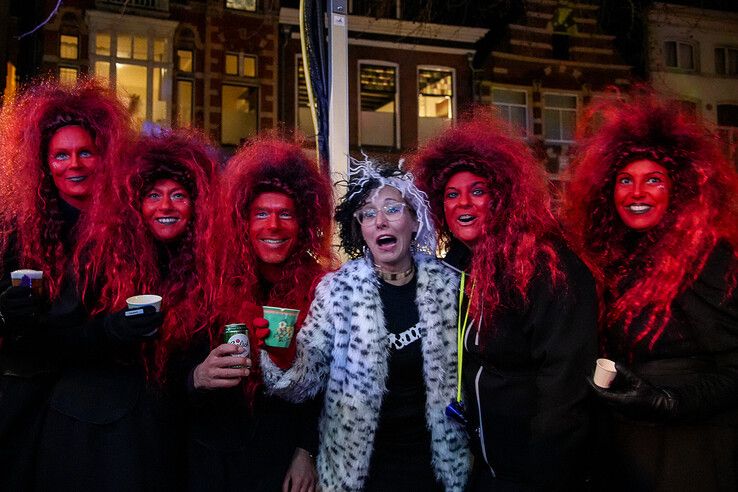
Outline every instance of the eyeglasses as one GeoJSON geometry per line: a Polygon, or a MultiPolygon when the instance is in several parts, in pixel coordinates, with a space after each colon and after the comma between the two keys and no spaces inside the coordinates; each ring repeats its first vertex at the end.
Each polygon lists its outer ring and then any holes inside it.
{"type": "Polygon", "coordinates": [[[394,202],[385,205],[379,208],[370,207],[364,208],[355,212],[354,216],[361,225],[375,225],[380,209],[388,221],[393,222],[399,220],[402,216],[407,204],[403,202],[394,202]]]}

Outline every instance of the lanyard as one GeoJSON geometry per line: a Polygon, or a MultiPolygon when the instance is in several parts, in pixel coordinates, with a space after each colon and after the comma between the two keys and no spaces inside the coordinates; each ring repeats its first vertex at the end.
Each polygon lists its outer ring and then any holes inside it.
{"type": "Polygon", "coordinates": [[[462,325],[462,306],[465,289],[465,282],[466,274],[462,271],[461,276],[458,307],[457,322],[457,390],[456,401],[461,404],[462,400],[462,378],[463,356],[463,345],[466,333],[469,313],[472,298],[474,291],[474,283],[472,283],[472,290],[468,302],[462,325]]]}

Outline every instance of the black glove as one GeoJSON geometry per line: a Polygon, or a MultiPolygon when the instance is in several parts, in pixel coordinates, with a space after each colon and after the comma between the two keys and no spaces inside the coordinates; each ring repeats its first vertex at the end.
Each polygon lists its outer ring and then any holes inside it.
{"type": "Polygon", "coordinates": [[[141,308],[127,309],[109,315],[105,318],[104,323],[105,331],[109,339],[118,342],[129,343],[140,342],[155,339],[158,335],[158,331],[163,323],[163,313],[157,312],[153,306],[145,306],[141,308]]]}
{"type": "Polygon", "coordinates": [[[42,319],[42,300],[38,296],[34,296],[30,287],[11,286],[0,295],[0,313],[4,322],[4,327],[3,332],[12,335],[22,335],[22,332],[37,327],[42,319]]]}
{"type": "Polygon", "coordinates": [[[680,417],[680,401],[676,394],[671,390],[655,386],[623,366],[616,364],[617,376],[610,388],[603,388],[596,385],[589,379],[590,385],[598,396],[612,406],[617,411],[632,418],[640,420],[666,420],[680,417]]]}

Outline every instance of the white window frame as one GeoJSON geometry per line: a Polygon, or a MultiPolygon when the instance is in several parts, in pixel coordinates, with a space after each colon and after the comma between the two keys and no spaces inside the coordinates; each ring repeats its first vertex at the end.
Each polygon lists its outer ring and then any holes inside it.
{"type": "Polygon", "coordinates": [[[178,23],[173,21],[140,17],[133,19],[113,13],[88,10],[86,16],[86,21],[89,28],[89,52],[91,72],[95,73],[96,62],[109,62],[109,71],[108,76],[110,87],[117,90],[117,74],[116,63],[123,63],[131,65],[143,66],[147,68],[147,92],[145,118],[148,121],[152,119],[154,95],[153,90],[153,69],[166,69],[168,76],[161,79],[160,83],[162,88],[168,83],[170,96],[167,106],[167,112],[164,123],[171,125],[174,102],[172,86],[176,83],[174,77],[174,33],[178,23]],[[142,36],[147,37],[147,60],[141,60],[133,58],[117,58],[117,43],[119,35],[142,36]],[[104,32],[110,34],[110,55],[98,55],[96,49],[96,37],[99,32],[104,32]],[[154,61],[154,42],[158,37],[168,40],[164,54],[165,62],[154,61]]]}
{"type": "MultiPolygon", "coordinates": [[[[525,131],[524,138],[528,138],[532,133],[531,124],[531,112],[532,88],[524,86],[497,84],[492,84],[490,87],[490,105],[494,107],[498,106],[494,100],[494,89],[517,92],[521,92],[525,94],[525,123],[523,130],[525,131]]],[[[520,105],[509,104],[507,103],[503,103],[499,106],[520,107],[520,105]]],[[[509,120],[506,120],[508,124],[512,124],[509,120]]]]}
{"type": "MultiPolygon", "coordinates": [[[[416,92],[415,99],[417,104],[420,95],[419,84],[419,74],[421,70],[451,72],[451,118],[448,118],[451,124],[457,120],[457,78],[456,69],[448,66],[432,65],[418,65],[416,68],[416,92]]],[[[420,136],[419,133],[420,121],[419,108],[416,108],[416,118],[418,130],[418,141],[420,136]]]]}
{"type": "Polygon", "coordinates": [[[361,59],[357,61],[356,69],[357,79],[356,83],[357,95],[357,111],[358,119],[357,123],[358,131],[357,139],[359,147],[362,145],[361,104],[361,69],[362,65],[371,65],[395,67],[395,128],[394,145],[386,147],[396,149],[401,148],[400,113],[400,68],[398,63],[383,60],[369,59],[361,59]]]}
{"type": "Polygon", "coordinates": [[[738,46],[722,45],[717,45],[714,47],[713,54],[719,49],[722,50],[723,56],[723,61],[725,68],[725,73],[717,73],[717,59],[714,60],[715,74],[724,77],[732,77],[730,78],[738,77],[738,67],[736,67],[736,71],[732,73],[729,72],[728,61],[728,51],[734,51],[738,52],[738,46]]]}
{"type": "MultiPolygon", "coordinates": [[[[547,107],[545,104],[545,96],[548,95],[574,97],[575,99],[576,105],[573,111],[575,114],[575,122],[579,117],[579,113],[581,106],[581,99],[578,93],[560,91],[552,90],[552,91],[541,89],[541,118],[542,134],[546,143],[555,144],[571,144],[575,143],[575,139],[568,140],[560,139],[546,139],[545,113],[546,109],[553,109],[563,111],[572,112],[572,108],[547,107]]],[[[561,119],[559,116],[559,122],[561,125],[561,119]]]]}
{"type": "Polygon", "coordinates": [[[663,50],[662,55],[663,66],[670,70],[684,72],[698,72],[699,62],[699,51],[697,43],[678,39],[664,39],[662,47],[663,50]],[[681,66],[680,53],[679,45],[685,45],[690,47],[692,51],[692,68],[685,68],[681,66]],[[666,52],[666,47],[667,43],[675,43],[676,51],[676,66],[667,65],[666,52]]]}

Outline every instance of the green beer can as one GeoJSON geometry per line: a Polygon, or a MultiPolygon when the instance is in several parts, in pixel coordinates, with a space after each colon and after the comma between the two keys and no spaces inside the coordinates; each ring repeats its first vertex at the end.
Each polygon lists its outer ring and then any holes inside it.
{"type": "MultiPolygon", "coordinates": [[[[247,358],[250,354],[250,347],[247,326],[243,323],[233,323],[225,325],[224,334],[224,343],[232,344],[240,346],[244,348],[244,352],[237,354],[233,354],[234,357],[247,358]]],[[[240,365],[233,367],[241,367],[240,365]]]]}

